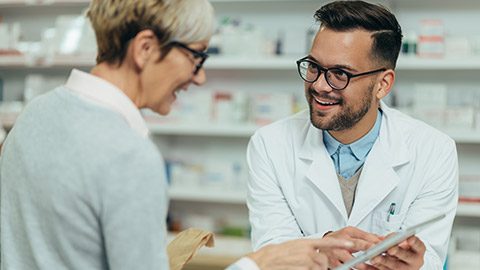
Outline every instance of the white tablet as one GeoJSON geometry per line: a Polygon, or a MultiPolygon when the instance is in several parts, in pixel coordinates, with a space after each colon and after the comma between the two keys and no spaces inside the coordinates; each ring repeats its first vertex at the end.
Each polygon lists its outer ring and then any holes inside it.
{"type": "Polygon", "coordinates": [[[384,240],[376,245],[365,251],[359,254],[358,256],[338,267],[332,270],[348,270],[361,263],[365,262],[382,253],[412,236],[439,220],[443,219],[447,215],[441,214],[416,225],[405,229],[400,231],[393,236],[384,240]]]}

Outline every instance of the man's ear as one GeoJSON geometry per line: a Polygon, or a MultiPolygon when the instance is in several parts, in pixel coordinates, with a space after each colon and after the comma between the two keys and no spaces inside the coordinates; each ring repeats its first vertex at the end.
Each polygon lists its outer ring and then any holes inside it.
{"type": "Polygon", "coordinates": [[[156,37],[152,30],[141,30],[135,37],[131,42],[130,46],[133,60],[135,67],[139,70],[143,70],[148,62],[154,57],[160,57],[154,52],[160,52],[157,49],[158,45],[156,37]]]}
{"type": "Polygon", "coordinates": [[[376,96],[379,100],[385,97],[391,90],[394,84],[395,80],[395,74],[394,70],[390,69],[388,69],[380,74],[380,75],[377,79],[377,83],[376,96]]]}

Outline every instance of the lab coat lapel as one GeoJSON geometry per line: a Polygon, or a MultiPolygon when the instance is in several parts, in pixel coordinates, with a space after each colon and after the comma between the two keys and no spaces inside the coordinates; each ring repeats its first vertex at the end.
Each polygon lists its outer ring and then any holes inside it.
{"type": "Polygon", "coordinates": [[[362,171],[356,191],[355,200],[351,215],[346,226],[357,226],[366,216],[372,212],[375,208],[398,184],[400,179],[395,171],[395,168],[408,162],[410,158],[407,146],[404,140],[400,135],[402,133],[395,130],[395,123],[389,122],[389,114],[393,112],[381,102],[381,107],[383,111],[382,125],[379,136],[368,156],[363,167],[362,171]]]}
{"type": "Polygon", "coordinates": [[[306,174],[306,178],[331,201],[332,205],[342,214],[346,223],[347,217],[346,209],[343,200],[341,191],[333,162],[328,153],[324,145],[322,131],[310,125],[300,152],[299,157],[301,159],[305,162],[308,167],[306,174]]]}

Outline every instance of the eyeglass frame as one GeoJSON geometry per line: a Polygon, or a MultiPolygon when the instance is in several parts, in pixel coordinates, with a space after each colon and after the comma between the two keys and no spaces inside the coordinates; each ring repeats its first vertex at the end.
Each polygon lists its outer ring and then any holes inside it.
{"type": "Polygon", "coordinates": [[[323,73],[326,81],[330,87],[335,90],[343,90],[348,86],[351,79],[357,77],[372,74],[378,72],[384,71],[388,70],[386,68],[382,68],[370,71],[357,74],[353,74],[344,70],[341,68],[335,68],[337,67],[327,69],[323,68],[317,63],[313,62],[315,61],[310,60],[308,56],[306,56],[296,61],[298,70],[300,76],[305,82],[312,83],[316,82],[321,75],[322,71],[323,73]],[[343,88],[339,88],[332,85],[329,80],[327,76],[328,71],[333,70],[339,70],[343,72],[347,75],[347,81],[344,87],[343,88]],[[309,81],[303,78],[302,74],[300,70],[300,64],[303,62],[307,62],[315,65],[318,72],[317,76],[313,81],[309,81]]]}
{"type": "Polygon", "coordinates": [[[168,44],[171,46],[176,46],[184,49],[192,53],[194,58],[195,59],[202,58],[200,62],[197,64],[196,65],[195,70],[193,74],[196,75],[202,67],[204,63],[209,56],[208,54],[200,51],[189,48],[186,44],[181,43],[179,42],[173,41],[168,44]]]}

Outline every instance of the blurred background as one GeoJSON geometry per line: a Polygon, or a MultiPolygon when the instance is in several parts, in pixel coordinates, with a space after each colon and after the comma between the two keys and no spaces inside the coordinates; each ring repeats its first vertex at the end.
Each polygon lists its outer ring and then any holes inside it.
{"type": "MultiPolygon", "coordinates": [[[[246,253],[250,252],[248,212],[245,201],[248,172],[245,159],[246,146],[250,137],[257,128],[306,108],[303,83],[298,75],[295,61],[308,54],[314,36],[318,28],[313,19],[314,12],[328,1],[318,0],[211,0],[216,11],[217,31],[210,44],[210,57],[205,64],[208,80],[201,88],[192,86],[188,92],[182,92],[170,115],[165,118],[148,111],[143,111],[155,141],[165,157],[171,198],[168,222],[172,239],[177,232],[193,226],[216,233],[217,248],[209,249],[204,248],[186,269],[221,269],[246,253]]],[[[448,134],[457,142],[460,170],[460,201],[445,269],[480,269],[480,27],[480,0],[379,0],[370,2],[380,3],[393,10],[402,25],[404,40],[396,71],[397,77],[393,91],[384,99],[386,103],[434,126],[448,134]]],[[[11,128],[24,106],[35,97],[64,83],[72,67],[87,71],[94,65],[96,51],[95,38],[85,14],[90,0],[0,0],[0,142],[11,128]]]]}

